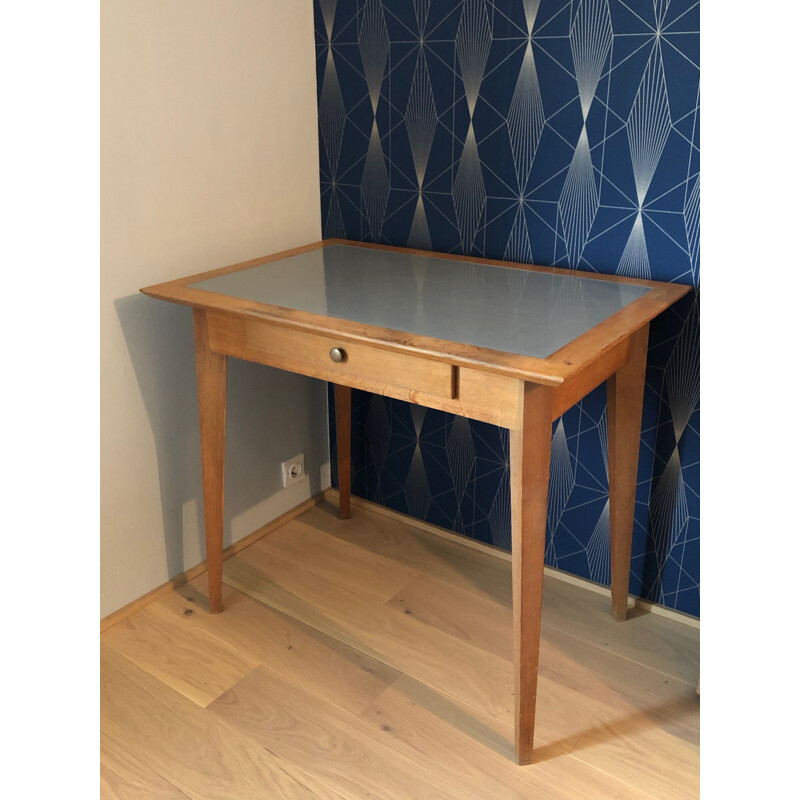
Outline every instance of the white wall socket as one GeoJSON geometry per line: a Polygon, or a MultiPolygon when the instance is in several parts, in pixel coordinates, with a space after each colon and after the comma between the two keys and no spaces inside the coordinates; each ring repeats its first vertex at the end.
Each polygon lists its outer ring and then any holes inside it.
{"type": "Polygon", "coordinates": [[[304,479],[306,475],[304,461],[304,454],[300,454],[282,463],[282,479],[284,488],[290,486],[304,479]]]}

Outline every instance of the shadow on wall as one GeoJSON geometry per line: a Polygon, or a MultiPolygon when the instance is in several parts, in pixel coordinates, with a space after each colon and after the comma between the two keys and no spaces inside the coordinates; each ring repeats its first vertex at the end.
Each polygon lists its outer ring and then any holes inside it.
{"type": "MultiPolygon", "coordinates": [[[[196,537],[204,558],[205,550],[202,505],[202,485],[192,313],[190,309],[137,294],[117,299],[114,303],[146,409],[155,442],[167,565],[171,578],[194,565],[184,563],[185,537],[196,537]]],[[[231,522],[238,516],[282,490],[280,463],[304,451],[312,495],[320,491],[320,465],[327,460],[327,442],[324,383],[229,357],[228,382],[224,546],[232,544],[231,522]]]]}

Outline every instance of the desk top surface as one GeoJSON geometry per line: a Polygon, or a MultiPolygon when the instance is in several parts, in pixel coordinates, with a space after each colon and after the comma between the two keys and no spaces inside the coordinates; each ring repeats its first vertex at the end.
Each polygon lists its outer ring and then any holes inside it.
{"type": "Polygon", "coordinates": [[[192,288],[255,302],[520,355],[543,359],[652,290],[636,283],[602,281],[586,277],[533,271],[399,252],[336,244],[188,284],[192,288]]]}
{"type": "Polygon", "coordinates": [[[425,252],[338,240],[324,240],[289,251],[143,288],[146,295],[208,311],[266,320],[291,328],[310,330],[350,341],[357,341],[555,386],[585,370],[602,354],[629,337],[691,289],[682,285],[425,252]]]}

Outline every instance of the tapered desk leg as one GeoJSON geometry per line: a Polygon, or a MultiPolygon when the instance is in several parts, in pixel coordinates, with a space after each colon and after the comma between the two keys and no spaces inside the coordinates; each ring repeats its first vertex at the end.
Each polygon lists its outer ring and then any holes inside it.
{"type": "Polygon", "coordinates": [[[336,429],[340,517],[344,519],[350,518],[351,476],[351,388],[335,384],[334,389],[336,429]]]}
{"type": "Polygon", "coordinates": [[[639,449],[646,366],[649,324],[631,336],[629,360],[607,382],[608,418],[608,453],[609,475],[611,582],[613,616],[618,620],[626,620],[639,449]]]}
{"type": "Polygon", "coordinates": [[[513,631],[515,686],[515,745],[519,765],[531,764],[533,758],[533,740],[541,621],[542,591],[547,515],[547,507],[552,427],[553,396],[551,388],[525,383],[521,429],[510,431],[513,610],[513,631]]]}
{"type": "Polygon", "coordinates": [[[226,406],[227,357],[209,350],[206,312],[194,308],[195,349],[198,393],[207,560],[210,612],[215,613],[222,611],[222,563],[226,406]]]}

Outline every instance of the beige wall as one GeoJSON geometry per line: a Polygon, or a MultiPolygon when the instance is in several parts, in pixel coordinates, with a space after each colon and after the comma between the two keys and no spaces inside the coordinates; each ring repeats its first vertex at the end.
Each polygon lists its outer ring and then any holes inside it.
{"type": "MultiPolygon", "coordinates": [[[[140,287],[320,239],[319,186],[312,3],[289,0],[103,0],[101,14],[101,616],[106,615],[201,561],[204,553],[191,311],[137,294],[140,287]]],[[[322,383],[230,359],[225,545],[258,527],[327,485],[328,457],[325,387],[322,383]],[[310,479],[286,490],[281,487],[280,462],[304,451],[310,479]]]]}

